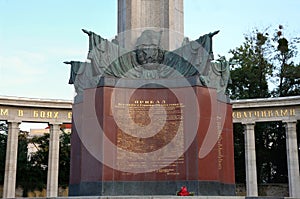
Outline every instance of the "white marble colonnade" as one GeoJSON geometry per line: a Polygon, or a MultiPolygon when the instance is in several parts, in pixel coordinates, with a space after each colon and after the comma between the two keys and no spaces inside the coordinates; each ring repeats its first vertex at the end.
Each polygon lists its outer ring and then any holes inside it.
{"type": "MultiPolygon", "coordinates": [[[[18,141],[18,137],[20,129],[19,128],[20,121],[8,121],[8,133],[6,153],[5,169],[4,180],[3,194],[3,198],[15,198],[16,175],[17,169],[17,163],[18,141]]],[[[50,130],[49,153],[48,165],[47,186],[47,197],[58,197],[58,183],[59,161],[59,141],[60,127],[60,123],[50,124],[50,130]]]]}
{"type": "MultiPolygon", "coordinates": [[[[288,169],[289,191],[289,197],[300,198],[300,187],[299,164],[298,155],[297,136],[296,125],[297,121],[283,121],[285,125],[286,137],[287,164],[288,169]]],[[[245,153],[246,175],[246,188],[247,196],[258,196],[257,177],[256,161],[255,140],[255,132],[254,128],[255,126],[255,122],[249,122],[244,124],[245,130],[244,134],[245,142],[245,153]]]]}

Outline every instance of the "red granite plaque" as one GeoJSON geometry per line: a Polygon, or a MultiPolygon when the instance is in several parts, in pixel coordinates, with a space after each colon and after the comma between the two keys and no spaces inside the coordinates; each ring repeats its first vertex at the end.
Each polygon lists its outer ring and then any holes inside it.
{"type": "Polygon", "coordinates": [[[73,118],[80,121],[74,124],[72,142],[72,155],[70,184],[81,186],[85,183],[96,183],[101,189],[100,195],[107,195],[122,194],[118,188],[111,188],[121,186],[124,192],[127,186],[142,186],[143,194],[147,193],[146,187],[160,184],[167,187],[172,183],[177,185],[188,184],[200,195],[203,187],[208,186],[212,191],[202,195],[214,194],[216,190],[221,193],[222,186],[234,186],[233,137],[232,132],[231,105],[218,99],[216,90],[198,86],[186,88],[140,88],[136,89],[126,88],[100,87],[96,89],[85,90],[83,103],[75,104],[72,111],[85,111],[81,118],[73,118]]]}

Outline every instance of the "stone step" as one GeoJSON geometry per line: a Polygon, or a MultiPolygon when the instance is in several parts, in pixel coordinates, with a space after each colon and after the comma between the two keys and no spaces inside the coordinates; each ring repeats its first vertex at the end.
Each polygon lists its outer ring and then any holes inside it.
{"type": "MultiPolygon", "coordinates": [[[[52,197],[51,199],[179,199],[183,197],[184,196],[82,196],[78,197],[52,197]]],[[[298,199],[300,198],[284,197],[254,197],[236,196],[188,196],[187,199],[298,199]]],[[[50,198],[38,198],[41,199],[48,199],[50,198]]],[[[29,199],[37,199],[35,198],[26,198],[29,199]]]]}

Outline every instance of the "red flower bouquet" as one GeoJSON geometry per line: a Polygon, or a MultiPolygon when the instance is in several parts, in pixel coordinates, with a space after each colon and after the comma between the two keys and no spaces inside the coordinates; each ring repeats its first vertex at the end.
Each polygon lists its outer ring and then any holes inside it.
{"type": "Polygon", "coordinates": [[[180,191],[178,193],[177,191],[177,196],[192,196],[195,194],[192,192],[188,192],[187,187],[186,186],[182,186],[180,191]]]}

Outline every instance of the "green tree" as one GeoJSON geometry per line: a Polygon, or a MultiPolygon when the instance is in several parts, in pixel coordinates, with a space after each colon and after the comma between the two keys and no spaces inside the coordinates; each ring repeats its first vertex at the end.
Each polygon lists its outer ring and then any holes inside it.
{"type": "Polygon", "coordinates": [[[284,36],[283,28],[280,24],[278,30],[275,30],[274,36],[272,40],[274,42],[273,47],[273,51],[274,51],[272,60],[276,70],[273,75],[275,79],[273,82],[277,85],[272,92],[273,96],[278,97],[300,95],[300,64],[295,64],[294,59],[298,53],[297,51],[296,44],[300,42],[300,39],[296,37],[289,39],[284,36]]]}
{"type": "Polygon", "coordinates": [[[257,166],[258,182],[263,183],[288,183],[287,162],[286,149],[286,142],[285,129],[282,122],[259,122],[261,123],[256,123],[255,128],[255,137],[257,156],[257,166]]]}
{"type": "Polygon", "coordinates": [[[229,51],[232,55],[229,61],[232,63],[236,63],[232,66],[231,75],[232,83],[228,87],[228,91],[230,95],[231,99],[240,99],[263,98],[270,96],[268,89],[268,78],[272,72],[273,69],[267,57],[270,43],[268,36],[268,33],[263,33],[255,29],[251,34],[245,36],[245,42],[239,47],[229,51]]]}
{"type": "Polygon", "coordinates": [[[40,189],[46,188],[47,182],[48,157],[49,149],[49,142],[50,134],[48,133],[43,134],[45,135],[39,136],[35,136],[31,138],[29,142],[36,148],[36,152],[33,152],[30,156],[29,162],[32,168],[37,171],[35,177],[36,175],[39,184],[36,187],[36,189],[40,189]]]}
{"type": "Polygon", "coordinates": [[[62,134],[60,136],[60,147],[59,151],[60,155],[59,166],[59,186],[66,187],[69,185],[70,166],[70,146],[71,148],[70,139],[70,134],[62,130],[62,134]]]}
{"type": "Polygon", "coordinates": [[[23,189],[23,197],[27,197],[28,191],[32,191],[36,189],[40,190],[45,187],[45,183],[43,183],[43,178],[42,173],[40,168],[33,164],[31,164],[30,159],[28,152],[28,144],[30,143],[30,139],[28,137],[28,132],[24,131],[20,131],[19,135],[18,146],[18,154],[17,173],[16,182],[17,186],[21,186],[23,189]]]}
{"type": "Polygon", "coordinates": [[[30,160],[31,164],[37,167],[41,170],[43,174],[41,179],[43,179],[44,183],[46,183],[47,175],[48,156],[49,150],[49,144],[50,134],[48,133],[43,134],[45,135],[39,136],[34,136],[30,141],[35,147],[37,151],[31,154],[30,160]]]}
{"type": "Polygon", "coordinates": [[[243,131],[244,133],[244,128],[242,124],[235,124],[233,125],[234,139],[234,151],[235,169],[235,179],[236,183],[244,183],[246,182],[246,178],[245,173],[246,175],[245,166],[245,147],[244,136],[243,131]]]}
{"type": "MultiPolygon", "coordinates": [[[[34,143],[38,150],[34,153],[32,155],[30,160],[31,164],[36,166],[34,167],[36,167],[40,168],[41,176],[40,180],[41,179],[43,179],[43,182],[46,183],[47,176],[49,145],[50,134],[48,133],[47,133],[42,136],[32,138],[31,142],[34,143]]],[[[69,184],[70,162],[70,134],[63,131],[60,135],[59,164],[59,179],[58,183],[60,187],[61,186],[65,187],[69,184]]]]}

